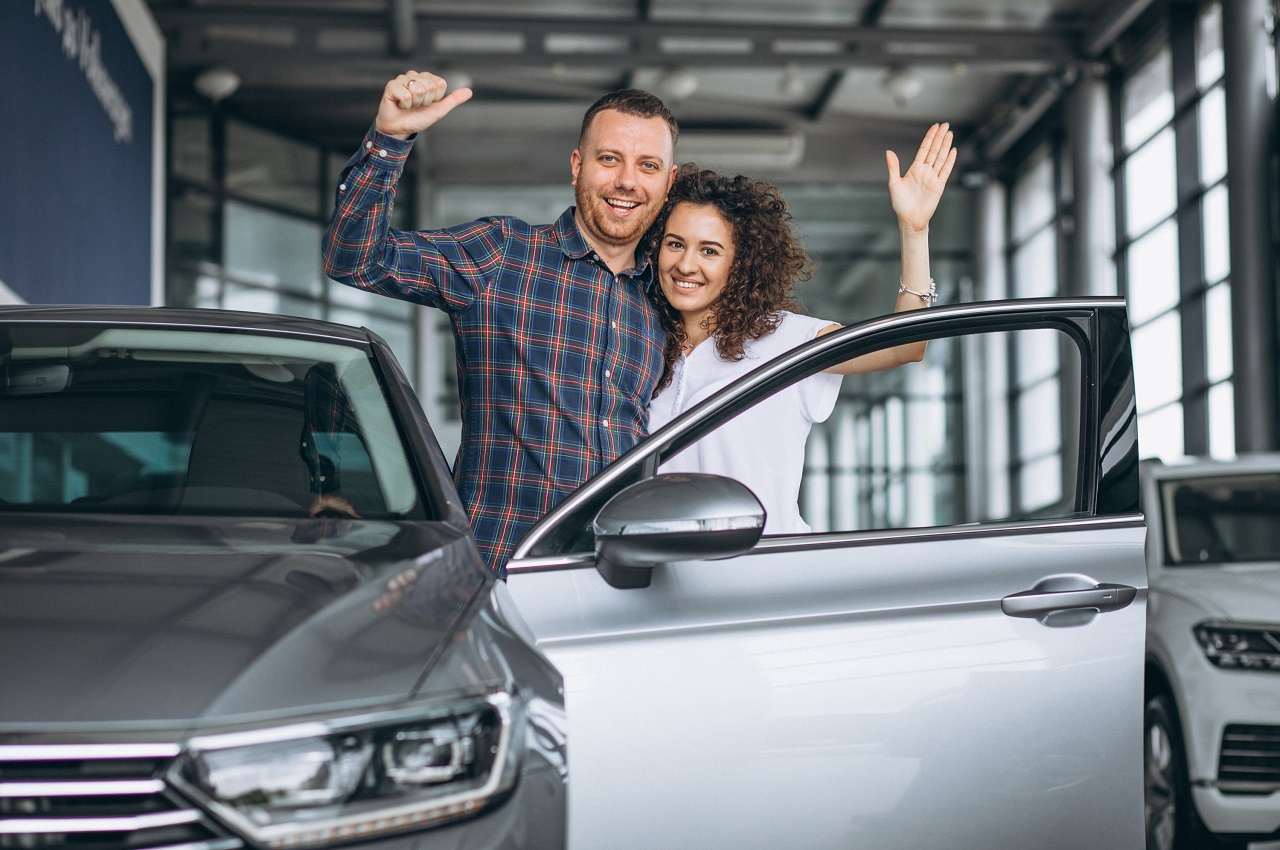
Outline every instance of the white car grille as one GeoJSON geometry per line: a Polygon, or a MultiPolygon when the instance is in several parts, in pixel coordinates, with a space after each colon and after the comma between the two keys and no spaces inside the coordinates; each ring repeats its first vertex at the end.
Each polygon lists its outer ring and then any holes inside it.
{"type": "Polygon", "coordinates": [[[1218,788],[1225,793],[1251,794],[1267,794],[1280,788],[1280,726],[1250,725],[1229,725],[1224,732],[1218,771],[1218,788]]]}

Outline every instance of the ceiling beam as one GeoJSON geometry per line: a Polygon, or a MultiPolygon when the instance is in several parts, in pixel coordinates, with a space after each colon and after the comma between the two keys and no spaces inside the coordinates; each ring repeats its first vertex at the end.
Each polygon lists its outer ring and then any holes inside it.
{"type": "MultiPolygon", "coordinates": [[[[796,65],[828,67],[965,64],[1033,71],[1069,65],[1079,60],[1075,32],[993,29],[842,27],[602,19],[491,18],[451,15],[415,15],[419,46],[406,60],[423,69],[468,64],[487,67],[572,66],[624,68],[684,64],[696,67],[751,67],[796,65]],[[603,41],[600,50],[548,50],[550,36],[596,37],[603,41]],[[507,39],[513,46],[470,48],[463,39],[438,40],[439,33],[479,35],[507,39]],[[625,49],[617,49],[620,36],[626,40],[625,49]],[[811,49],[820,43],[827,52],[811,49]]],[[[301,9],[286,14],[255,7],[155,7],[154,12],[170,40],[170,62],[178,67],[218,62],[284,64],[330,67],[334,61],[381,63],[389,68],[385,47],[386,15],[360,12],[313,12],[301,9]]]]}
{"type": "Polygon", "coordinates": [[[389,23],[391,35],[392,46],[396,55],[403,57],[412,55],[418,49],[417,23],[414,7],[414,0],[389,0],[389,23]]]}
{"type": "Polygon", "coordinates": [[[835,69],[828,74],[812,103],[808,108],[807,113],[810,120],[817,122],[824,118],[834,97],[844,80],[846,73],[843,69],[835,69]]]}
{"type": "Polygon", "coordinates": [[[1152,5],[1153,0],[1125,0],[1125,2],[1116,2],[1103,4],[1101,9],[1087,29],[1082,42],[1084,55],[1091,58],[1096,58],[1112,45],[1127,28],[1152,5]]]}
{"type": "Polygon", "coordinates": [[[870,0],[864,10],[861,19],[862,26],[867,27],[873,27],[878,25],[880,19],[883,15],[891,0],[870,0]]]}

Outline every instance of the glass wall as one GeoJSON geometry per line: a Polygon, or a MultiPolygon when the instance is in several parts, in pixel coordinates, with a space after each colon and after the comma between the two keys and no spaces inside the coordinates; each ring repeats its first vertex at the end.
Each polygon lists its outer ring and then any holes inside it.
{"type": "Polygon", "coordinates": [[[1225,106],[1220,3],[1198,6],[1171,4],[1155,30],[1127,46],[1129,60],[1113,86],[1117,164],[1118,277],[1129,304],[1138,397],[1139,440],[1143,457],[1169,458],[1188,453],[1230,457],[1234,450],[1225,106]]]}
{"type": "MultiPolygon", "coordinates": [[[[1019,510],[1028,513],[1060,500],[1063,490],[1063,433],[1060,427],[1045,427],[1062,419],[1062,357],[1055,334],[1020,334],[1008,350],[1011,372],[1009,421],[1012,427],[1011,493],[1019,510]]],[[[1056,143],[1044,143],[1032,152],[1016,172],[1009,192],[1008,229],[1010,297],[1017,298],[1053,297],[1060,294],[1059,265],[1059,223],[1064,202],[1059,197],[1061,157],[1056,143]]]]}
{"type": "MultiPolygon", "coordinates": [[[[413,304],[366,293],[327,280],[321,269],[321,239],[331,211],[337,178],[347,154],[317,148],[195,104],[177,101],[170,115],[170,142],[167,304],[173,306],[215,308],[314,318],[369,328],[388,342],[411,380],[417,381],[416,335],[413,304]]],[[[393,215],[394,227],[413,226],[414,179],[406,174],[393,215]]]]}

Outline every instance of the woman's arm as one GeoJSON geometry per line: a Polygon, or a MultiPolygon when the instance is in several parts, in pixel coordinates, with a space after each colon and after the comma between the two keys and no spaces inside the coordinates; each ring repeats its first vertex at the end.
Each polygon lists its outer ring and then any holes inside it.
{"type": "MultiPolygon", "coordinates": [[[[886,151],[890,200],[898,221],[901,247],[901,287],[912,292],[900,291],[895,302],[895,313],[929,306],[928,299],[912,293],[929,293],[932,285],[928,245],[929,223],[937,207],[956,159],[956,149],[952,146],[953,136],[946,124],[934,124],[928,130],[906,175],[901,175],[898,159],[892,151],[886,151]]],[[[905,344],[855,357],[825,371],[841,374],[862,374],[894,368],[908,363],[923,361],[926,342],[905,344]]],[[[818,331],[820,336],[839,330],[842,326],[834,323],[818,331]]]]}

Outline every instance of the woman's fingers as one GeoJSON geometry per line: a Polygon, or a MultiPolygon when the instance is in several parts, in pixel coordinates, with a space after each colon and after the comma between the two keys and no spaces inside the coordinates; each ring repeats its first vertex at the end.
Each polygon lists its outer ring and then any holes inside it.
{"type": "Polygon", "coordinates": [[[939,175],[942,184],[944,187],[952,171],[957,158],[958,149],[953,147],[949,152],[943,164],[942,170],[939,175]]]}
{"type": "Polygon", "coordinates": [[[945,123],[939,126],[935,125],[931,130],[932,137],[929,150],[925,158],[925,163],[932,168],[936,166],[943,143],[947,136],[948,124],[945,123]]]}
{"type": "Polygon", "coordinates": [[[926,133],[916,153],[913,163],[924,163],[931,147],[934,139],[938,132],[939,128],[939,124],[932,124],[926,133]]]}
{"type": "Polygon", "coordinates": [[[885,153],[889,179],[890,183],[901,177],[900,164],[896,154],[891,150],[886,150],[885,153]]]}
{"type": "Polygon", "coordinates": [[[940,173],[950,152],[954,149],[953,146],[954,137],[952,132],[948,130],[942,137],[942,143],[933,161],[932,166],[936,172],[940,173]]]}

